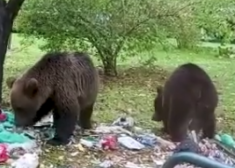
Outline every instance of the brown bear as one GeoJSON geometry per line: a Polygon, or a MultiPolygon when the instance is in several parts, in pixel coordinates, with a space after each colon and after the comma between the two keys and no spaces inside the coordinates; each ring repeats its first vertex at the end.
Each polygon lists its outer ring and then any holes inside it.
{"type": "Polygon", "coordinates": [[[84,129],[89,129],[92,127],[91,122],[91,118],[94,104],[96,100],[98,92],[98,73],[91,59],[87,54],[78,52],[71,53],[63,52],[52,52],[46,54],[33,66],[21,76],[17,78],[8,78],[7,83],[8,87],[11,88],[10,97],[11,104],[15,114],[15,122],[16,126],[31,126],[40,120],[51,111],[52,111],[54,119],[55,136],[46,143],[53,145],[65,145],[68,143],[77,123],[84,129]]]}
{"type": "Polygon", "coordinates": [[[187,63],[178,67],[171,75],[167,80],[164,87],[157,87],[157,95],[154,101],[154,105],[155,111],[152,117],[152,121],[163,121],[163,131],[169,134],[174,142],[178,142],[183,140],[187,135],[187,130],[194,130],[198,133],[201,129],[203,133],[203,137],[213,138],[215,134],[216,121],[215,116],[215,110],[217,106],[218,102],[218,96],[217,91],[212,81],[207,73],[201,68],[197,65],[192,63],[187,63]]]}

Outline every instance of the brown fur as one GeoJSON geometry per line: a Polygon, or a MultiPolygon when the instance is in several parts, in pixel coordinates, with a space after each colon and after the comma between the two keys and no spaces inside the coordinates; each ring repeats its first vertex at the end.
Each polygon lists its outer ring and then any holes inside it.
{"type": "Polygon", "coordinates": [[[162,129],[166,132],[169,133],[173,141],[181,141],[186,135],[187,129],[194,130],[198,131],[202,129],[204,137],[213,138],[215,132],[216,122],[215,115],[214,111],[217,106],[218,102],[218,97],[216,89],[213,83],[210,78],[205,71],[198,66],[192,63],[188,63],[180,66],[174,71],[170,77],[166,82],[164,88],[160,87],[156,90],[158,94],[154,101],[155,111],[152,117],[152,120],[157,121],[163,121],[164,128],[162,129]]]}
{"type": "Polygon", "coordinates": [[[20,77],[16,78],[10,78],[7,80],[7,84],[11,89],[10,98],[12,107],[15,113],[15,121],[17,126],[29,126],[33,125],[52,110],[53,110],[54,121],[54,125],[56,129],[56,133],[55,136],[49,143],[56,145],[69,143],[68,141],[74,129],[77,118],[79,119],[79,123],[83,129],[87,129],[91,128],[91,120],[90,122],[94,104],[95,103],[98,91],[98,75],[96,69],[93,64],[91,59],[84,53],[74,53],[57,52],[53,53],[49,53],[43,56],[39,61],[20,77]]]}

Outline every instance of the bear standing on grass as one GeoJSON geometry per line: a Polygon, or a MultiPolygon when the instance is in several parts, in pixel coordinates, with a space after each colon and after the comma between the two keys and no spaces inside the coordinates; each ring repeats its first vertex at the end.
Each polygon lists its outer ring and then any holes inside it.
{"type": "Polygon", "coordinates": [[[91,129],[91,118],[98,91],[98,75],[96,70],[90,57],[84,53],[77,53],[56,52],[54,53],[49,53],[45,55],[33,66],[20,77],[18,78],[8,78],[7,83],[8,87],[11,88],[10,98],[11,104],[15,114],[15,122],[16,126],[31,126],[40,120],[52,110],[53,112],[55,131],[55,136],[46,143],[53,145],[65,145],[68,143],[77,123],[84,129],[91,129]]]}
{"type": "Polygon", "coordinates": [[[158,94],[154,101],[155,111],[153,115],[152,120],[157,121],[163,121],[163,130],[170,135],[173,141],[177,142],[181,141],[185,138],[188,129],[194,130],[198,133],[202,128],[203,137],[212,138],[214,137],[216,124],[215,112],[218,102],[218,97],[216,89],[212,81],[208,75],[203,69],[196,65],[192,63],[188,63],[180,66],[175,70],[166,82],[164,88],[160,87],[157,88],[157,92],[158,94]]]}

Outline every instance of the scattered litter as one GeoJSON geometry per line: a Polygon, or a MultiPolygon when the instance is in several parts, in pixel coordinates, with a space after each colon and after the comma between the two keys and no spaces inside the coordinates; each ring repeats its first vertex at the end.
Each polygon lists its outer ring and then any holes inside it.
{"type": "Polygon", "coordinates": [[[119,137],[118,140],[119,143],[125,147],[129,149],[138,150],[143,149],[145,146],[134,139],[128,136],[122,136],[124,137],[119,137]]]}
{"type": "Polygon", "coordinates": [[[0,163],[3,163],[7,161],[9,157],[7,153],[7,148],[5,144],[0,144],[0,163]]]}
{"type": "Polygon", "coordinates": [[[11,152],[9,151],[16,149],[21,148],[26,152],[30,152],[28,153],[32,152],[36,152],[35,151],[37,148],[38,147],[35,141],[27,141],[29,142],[22,143],[18,143],[8,144],[7,147],[8,151],[11,152]]]}
{"type": "MultiPolygon", "coordinates": [[[[201,140],[197,139],[197,135],[195,133],[190,136],[180,143],[174,143],[153,134],[148,129],[148,131],[134,125],[134,118],[125,116],[127,117],[120,117],[111,124],[108,125],[102,124],[97,127],[81,138],[78,143],[74,137],[76,144],[72,145],[74,150],[68,154],[72,158],[81,157],[88,158],[90,163],[102,168],[120,167],[131,168],[149,168],[151,167],[160,168],[168,158],[170,156],[177,152],[187,151],[199,154],[228,165],[235,166],[235,155],[232,154],[235,149],[235,143],[232,137],[227,134],[216,135],[214,141],[206,139],[201,140]],[[229,150],[229,152],[220,146],[224,146],[233,150],[229,150]],[[90,154],[90,149],[93,154],[90,154]]],[[[8,163],[7,161],[12,159],[11,164],[12,168],[36,168],[39,164],[38,154],[42,153],[38,146],[38,142],[52,138],[54,134],[54,128],[52,128],[53,118],[52,116],[47,117],[36,124],[34,129],[30,128],[22,130],[15,129],[14,124],[14,115],[11,113],[3,111],[0,115],[0,163],[8,163]]],[[[194,166],[186,164],[177,165],[178,168],[195,168],[194,166]]],[[[61,156],[58,156],[60,159],[66,159],[61,156]]],[[[52,166],[46,166],[49,168],[56,166],[52,166]]]]}
{"type": "Polygon", "coordinates": [[[22,148],[15,148],[13,149],[9,152],[9,153],[12,159],[17,159],[21,156],[25,154],[27,152],[22,148]]]}
{"type": "Polygon", "coordinates": [[[99,167],[102,168],[111,168],[109,167],[113,166],[113,162],[109,160],[106,160],[100,164],[99,167]]]}
{"type": "Polygon", "coordinates": [[[201,150],[198,144],[193,141],[193,140],[188,137],[189,138],[187,138],[184,140],[175,148],[174,153],[183,152],[190,152],[197,153],[201,153],[201,150]]]}
{"type": "Polygon", "coordinates": [[[54,134],[54,128],[50,127],[34,127],[36,128],[32,128],[24,129],[23,134],[29,138],[30,139],[34,140],[38,140],[42,139],[47,140],[53,138],[54,134]]]}
{"type": "Polygon", "coordinates": [[[7,122],[13,125],[14,125],[14,116],[12,112],[3,111],[2,109],[2,114],[3,112],[6,116],[6,118],[5,122],[7,122]]]}
{"type": "Polygon", "coordinates": [[[125,168],[139,168],[139,166],[134,163],[130,162],[127,162],[125,166],[125,168]]]}
{"type": "Polygon", "coordinates": [[[24,135],[25,134],[17,133],[14,129],[14,116],[13,114],[9,112],[5,112],[1,111],[0,116],[0,120],[1,124],[0,127],[0,143],[21,143],[25,142],[29,140],[29,138],[24,135]]]}
{"type": "MultiPolygon", "coordinates": [[[[14,122],[14,114],[10,112],[6,111],[4,111],[0,109],[0,163],[3,164],[1,163],[7,164],[5,165],[11,164],[13,168],[36,168],[35,164],[39,165],[38,160],[38,156],[37,156],[41,151],[41,150],[38,145],[35,138],[31,136],[31,138],[25,129],[17,128],[15,127],[14,122]]],[[[31,129],[31,132],[36,132],[31,129]]]]}
{"type": "Polygon", "coordinates": [[[74,147],[77,147],[79,150],[80,151],[84,152],[85,150],[85,148],[83,148],[82,144],[78,144],[74,147]]]}
{"type": "Polygon", "coordinates": [[[127,134],[131,136],[134,134],[130,132],[131,131],[126,130],[123,128],[119,126],[110,126],[100,125],[102,126],[98,126],[95,130],[95,133],[100,134],[127,134]]]}
{"type": "Polygon", "coordinates": [[[226,153],[226,152],[217,146],[216,143],[210,141],[205,139],[206,140],[202,140],[199,144],[200,148],[201,148],[202,154],[203,155],[212,159],[215,160],[219,161],[219,162],[228,164],[232,166],[235,166],[235,161],[232,157],[227,154],[226,153]]]}
{"type": "MultiPolygon", "coordinates": [[[[79,144],[89,148],[89,150],[94,147],[100,149],[103,151],[106,157],[103,156],[104,162],[100,163],[92,163],[99,167],[108,167],[106,168],[114,167],[137,168],[147,167],[151,167],[160,168],[168,158],[170,156],[177,152],[187,151],[199,154],[220,162],[234,166],[235,166],[235,163],[233,158],[221,149],[212,141],[205,139],[199,140],[195,132],[191,132],[190,136],[180,143],[174,143],[168,140],[161,137],[157,136],[152,133],[134,125],[134,120],[133,122],[131,117],[128,123],[128,117],[124,118],[119,118],[110,125],[106,125],[102,124],[96,128],[93,132],[94,134],[88,136],[88,137],[80,139],[80,143],[79,144]],[[113,155],[109,156],[111,154],[102,150],[116,150],[113,153],[113,155]]],[[[231,137],[222,135],[218,138],[223,139],[227,139],[226,144],[232,144],[231,137]]],[[[177,166],[180,168],[196,168],[192,165],[182,164],[177,166]]],[[[84,149],[78,150],[81,151],[85,151],[84,149]]]]}
{"type": "Polygon", "coordinates": [[[0,122],[2,122],[6,121],[7,117],[7,116],[4,112],[3,114],[1,110],[0,117],[0,122]]]}
{"type": "Polygon", "coordinates": [[[81,140],[80,138],[80,144],[84,145],[86,147],[90,148],[94,146],[95,144],[96,143],[92,140],[82,138],[81,140]]]}
{"type": "Polygon", "coordinates": [[[189,135],[190,138],[196,143],[198,143],[198,137],[195,130],[192,130],[189,135]]]}
{"type": "Polygon", "coordinates": [[[172,150],[175,149],[175,144],[162,138],[158,136],[156,136],[159,147],[172,150]]]}
{"type": "Polygon", "coordinates": [[[227,134],[222,134],[220,137],[220,142],[228,147],[234,148],[235,146],[235,142],[233,138],[231,138],[233,137],[227,134]]]}
{"type": "Polygon", "coordinates": [[[139,127],[135,126],[134,126],[132,130],[135,134],[141,134],[146,132],[146,131],[139,127]]]}
{"type": "Polygon", "coordinates": [[[165,162],[165,160],[161,159],[163,160],[157,160],[153,159],[153,161],[155,165],[155,166],[153,167],[158,168],[162,167],[165,162]]]}
{"type": "Polygon", "coordinates": [[[38,122],[33,126],[36,127],[48,127],[52,126],[53,122],[53,115],[52,114],[47,116],[43,118],[42,119],[42,120],[38,122]]]}
{"type": "Polygon", "coordinates": [[[154,166],[142,164],[136,164],[131,162],[127,162],[124,167],[127,168],[151,168],[154,166]]]}
{"type": "Polygon", "coordinates": [[[144,145],[149,147],[153,147],[157,145],[157,139],[155,135],[149,134],[141,134],[143,135],[138,135],[134,138],[142,144],[144,144],[144,145]]]}
{"type": "Polygon", "coordinates": [[[17,160],[12,163],[11,166],[14,168],[37,168],[39,164],[39,160],[38,155],[34,153],[35,154],[26,153],[17,160]]]}
{"type": "Polygon", "coordinates": [[[7,131],[3,130],[5,131],[1,131],[0,134],[0,143],[22,143],[26,142],[30,140],[29,138],[22,134],[19,134],[15,132],[11,132],[7,131]]]}
{"type": "Polygon", "coordinates": [[[117,148],[117,137],[114,135],[107,135],[109,136],[105,136],[101,141],[101,145],[103,149],[108,150],[116,150],[117,148]]]}
{"type": "Polygon", "coordinates": [[[216,140],[220,142],[221,142],[221,138],[217,133],[214,138],[216,140]]]}
{"type": "Polygon", "coordinates": [[[112,123],[112,125],[120,126],[126,129],[130,130],[134,125],[134,119],[131,117],[121,117],[119,118],[112,123]]]}
{"type": "Polygon", "coordinates": [[[74,157],[75,156],[77,156],[79,152],[76,152],[69,154],[74,157]]]}

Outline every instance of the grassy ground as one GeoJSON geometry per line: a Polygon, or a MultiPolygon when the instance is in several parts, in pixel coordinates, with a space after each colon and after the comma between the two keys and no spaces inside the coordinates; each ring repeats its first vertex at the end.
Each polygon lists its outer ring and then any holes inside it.
{"type": "MultiPolygon", "coordinates": [[[[234,88],[235,80],[234,76],[235,70],[235,60],[227,59],[217,59],[207,52],[192,53],[188,52],[176,51],[167,52],[155,49],[157,50],[147,53],[142,53],[125,61],[119,61],[119,67],[126,67],[125,69],[120,68],[119,74],[120,73],[119,77],[111,81],[105,82],[104,87],[101,91],[97,102],[94,117],[97,122],[108,122],[113,120],[118,117],[121,113],[126,113],[134,117],[140,126],[150,128],[157,124],[150,121],[150,117],[153,111],[153,101],[155,94],[156,86],[164,82],[168,72],[178,65],[189,61],[197,63],[206,69],[216,83],[221,94],[220,97],[220,105],[217,110],[219,115],[223,117],[223,127],[219,128],[227,131],[233,133],[235,128],[232,127],[235,122],[234,120],[235,116],[235,105],[234,107],[235,92],[234,88]],[[142,65],[153,55],[158,59],[154,62],[154,66],[148,67],[142,65]]],[[[14,34],[12,42],[12,49],[8,52],[5,64],[5,74],[4,79],[11,76],[14,76],[23,72],[38,60],[43,53],[38,47],[39,41],[34,42],[27,46],[23,45],[20,37],[15,35],[14,34]]],[[[9,91],[4,83],[4,98],[5,102],[9,102],[9,91]]]]}

